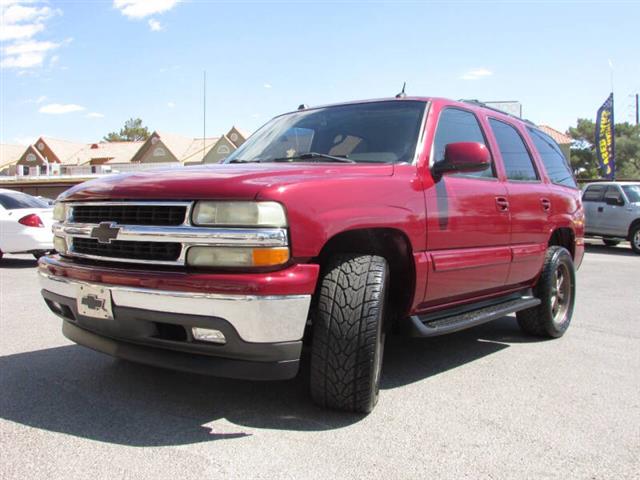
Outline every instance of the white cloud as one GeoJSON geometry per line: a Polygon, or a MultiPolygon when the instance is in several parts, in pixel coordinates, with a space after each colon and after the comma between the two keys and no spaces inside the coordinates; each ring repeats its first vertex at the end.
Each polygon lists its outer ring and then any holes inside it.
{"type": "Polygon", "coordinates": [[[463,74],[459,79],[468,80],[477,80],[483,78],[489,77],[489,76],[493,75],[493,72],[485,68],[477,68],[468,71],[463,74]]]}
{"type": "Polygon", "coordinates": [[[59,10],[50,8],[48,2],[40,0],[0,0],[0,39],[4,44],[1,51],[2,55],[0,67],[4,68],[27,69],[42,66],[50,51],[59,48],[62,44],[51,41],[38,41],[35,37],[46,30],[46,22],[54,16],[63,13],[59,10]]]}
{"type": "Polygon", "coordinates": [[[177,105],[173,102],[171,101],[167,103],[167,107],[172,108],[173,108],[177,105]]]}
{"type": "Polygon", "coordinates": [[[272,85],[268,83],[266,83],[262,86],[266,89],[271,89],[272,87],[272,85]]]}
{"type": "Polygon", "coordinates": [[[55,114],[64,114],[81,111],[85,110],[85,107],[75,104],[62,104],[53,103],[42,106],[39,110],[40,113],[55,114]]]}
{"type": "Polygon", "coordinates": [[[48,41],[42,41],[28,40],[30,41],[17,42],[10,44],[2,49],[3,57],[0,66],[4,68],[30,68],[42,65],[48,52],[57,49],[61,44],[48,41]]]}
{"type": "Polygon", "coordinates": [[[13,24],[1,23],[0,32],[0,40],[2,41],[24,39],[30,38],[42,31],[46,27],[42,24],[13,24]]]}
{"type": "Polygon", "coordinates": [[[179,0],[114,0],[113,3],[114,7],[127,17],[133,19],[138,19],[157,14],[160,14],[172,9],[179,3],[179,0]]]}
{"type": "Polygon", "coordinates": [[[44,19],[50,16],[52,13],[51,9],[47,6],[39,7],[24,6],[19,4],[7,5],[3,13],[3,22],[8,23],[16,23],[28,21],[44,19]]]}
{"type": "Polygon", "coordinates": [[[22,42],[13,44],[6,47],[4,49],[5,54],[10,55],[17,55],[27,53],[34,53],[45,52],[59,47],[60,44],[47,41],[40,42],[38,41],[30,41],[26,42],[22,42]]]}
{"type": "Polygon", "coordinates": [[[100,118],[104,118],[105,115],[97,112],[91,112],[86,115],[87,118],[97,119],[100,118]]]}
{"type": "Polygon", "coordinates": [[[151,31],[159,31],[163,30],[163,27],[160,22],[154,19],[149,19],[148,22],[149,26],[151,31]]]}

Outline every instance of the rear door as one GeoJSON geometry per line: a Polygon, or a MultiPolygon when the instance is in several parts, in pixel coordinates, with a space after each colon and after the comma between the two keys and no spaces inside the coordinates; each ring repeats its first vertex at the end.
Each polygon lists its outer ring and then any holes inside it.
{"type": "MultiPolygon", "coordinates": [[[[507,276],[511,255],[509,247],[510,221],[506,189],[503,182],[498,179],[494,162],[482,173],[445,175],[426,191],[427,217],[427,247],[432,266],[429,275],[425,301],[432,304],[456,301],[503,288],[507,276]]],[[[445,107],[439,115],[431,153],[431,164],[443,160],[446,144],[459,142],[481,142],[491,150],[478,118],[472,111],[456,107],[445,107]]]]}
{"type": "Polygon", "coordinates": [[[552,208],[549,187],[543,181],[523,133],[512,123],[494,118],[489,118],[489,124],[497,145],[497,150],[505,170],[506,184],[511,215],[511,231],[510,242],[513,258],[506,283],[511,286],[530,282],[540,271],[547,246],[549,233],[549,218],[552,208]]]}
{"type": "Polygon", "coordinates": [[[606,185],[597,184],[599,185],[589,185],[585,190],[582,199],[585,210],[585,230],[587,234],[595,235],[603,233],[604,209],[604,193],[606,189],[606,185]]]}

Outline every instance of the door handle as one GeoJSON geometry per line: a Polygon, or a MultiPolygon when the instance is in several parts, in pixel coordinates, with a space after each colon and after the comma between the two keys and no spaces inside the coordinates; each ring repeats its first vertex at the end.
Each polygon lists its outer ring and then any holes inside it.
{"type": "Polygon", "coordinates": [[[509,210],[509,203],[506,197],[496,197],[495,202],[496,200],[496,206],[497,210],[501,212],[505,212],[509,210]]]}
{"type": "Polygon", "coordinates": [[[597,211],[599,212],[603,212],[604,210],[605,209],[601,206],[599,206],[597,211]]]}
{"type": "Polygon", "coordinates": [[[550,200],[546,198],[542,198],[541,201],[542,209],[547,212],[550,211],[551,207],[551,202],[550,200]]]}

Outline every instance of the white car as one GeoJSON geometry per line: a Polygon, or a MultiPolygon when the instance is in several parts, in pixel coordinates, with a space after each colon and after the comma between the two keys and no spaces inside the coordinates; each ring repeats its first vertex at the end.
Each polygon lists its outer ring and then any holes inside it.
{"type": "Polygon", "coordinates": [[[53,217],[53,209],[43,201],[24,193],[6,189],[0,189],[0,260],[5,253],[31,253],[37,258],[54,249],[52,229],[53,217]]]}

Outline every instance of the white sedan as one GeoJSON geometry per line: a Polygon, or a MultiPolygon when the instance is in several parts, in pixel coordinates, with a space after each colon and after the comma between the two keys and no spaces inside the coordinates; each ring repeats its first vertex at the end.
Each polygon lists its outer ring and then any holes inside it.
{"type": "Polygon", "coordinates": [[[53,214],[53,209],[43,201],[24,193],[6,189],[0,189],[0,260],[5,253],[31,253],[37,258],[48,252],[53,250],[53,236],[52,232],[53,214]]]}

